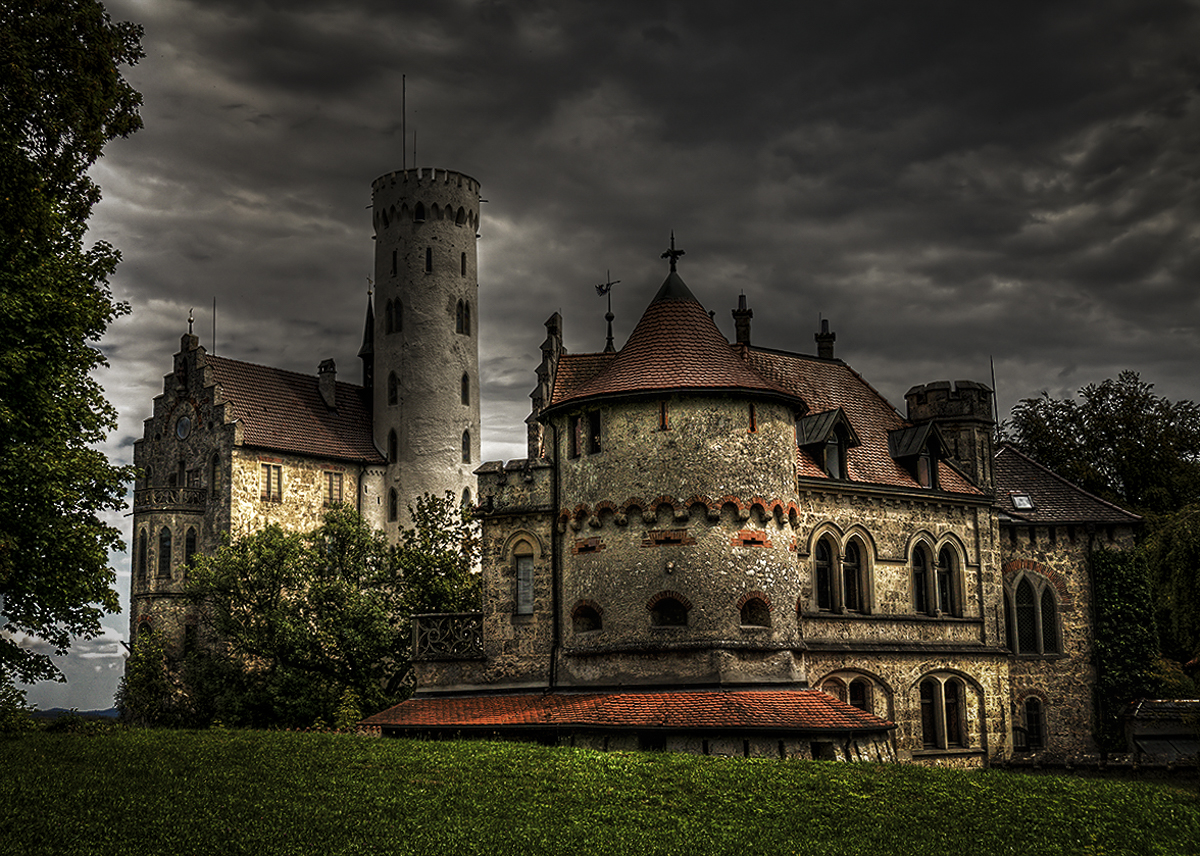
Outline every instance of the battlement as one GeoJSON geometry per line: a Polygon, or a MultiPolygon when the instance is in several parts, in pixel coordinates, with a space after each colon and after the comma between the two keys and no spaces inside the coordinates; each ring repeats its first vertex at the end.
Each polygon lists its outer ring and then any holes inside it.
{"type": "Polygon", "coordinates": [[[552,463],[545,459],[515,459],[505,463],[495,461],[485,463],[475,471],[478,481],[478,492],[481,514],[485,516],[497,514],[548,511],[552,509],[552,463]]]}
{"type": "Polygon", "coordinates": [[[372,191],[377,192],[383,189],[401,184],[414,187],[456,184],[468,192],[479,193],[480,187],[479,181],[470,176],[456,171],[432,167],[414,167],[384,174],[373,181],[372,191]]]}
{"type": "Polygon", "coordinates": [[[991,421],[993,417],[992,390],[983,384],[967,380],[939,381],[912,387],[905,395],[909,419],[913,421],[925,421],[930,419],[963,418],[991,421]]]}

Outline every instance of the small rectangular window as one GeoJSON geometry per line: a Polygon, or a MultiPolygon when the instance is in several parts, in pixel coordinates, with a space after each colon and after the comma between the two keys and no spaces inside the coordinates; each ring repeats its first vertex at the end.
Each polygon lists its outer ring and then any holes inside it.
{"type": "Polygon", "coordinates": [[[282,469],[281,465],[263,464],[261,470],[261,499],[268,501],[282,501],[282,469]]]}
{"type": "Polygon", "coordinates": [[[325,472],[325,505],[331,505],[340,504],[343,500],[343,474],[334,472],[325,472]]]}
{"type": "Polygon", "coordinates": [[[516,556],[517,589],[516,594],[516,615],[530,615],[534,612],[533,585],[533,556],[529,555],[516,556]]]}

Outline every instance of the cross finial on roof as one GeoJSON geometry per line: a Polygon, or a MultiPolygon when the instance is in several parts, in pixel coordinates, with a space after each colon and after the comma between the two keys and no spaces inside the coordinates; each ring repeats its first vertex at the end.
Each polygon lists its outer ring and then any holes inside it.
{"type": "Polygon", "coordinates": [[[670,241],[670,248],[661,255],[662,258],[668,258],[670,261],[670,272],[676,272],[676,264],[679,257],[685,254],[685,251],[675,249],[675,243],[674,234],[672,229],[670,241]]]}
{"type": "Polygon", "coordinates": [[[193,334],[193,328],[194,320],[193,309],[189,308],[189,314],[188,321],[189,327],[188,334],[191,335],[193,334]]]}
{"type": "Polygon", "coordinates": [[[605,316],[607,323],[607,340],[605,349],[605,353],[610,353],[615,352],[612,330],[612,323],[614,316],[611,310],[611,290],[614,285],[621,281],[612,281],[610,271],[606,270],[606,283],[595,285],[598,295],[608,297],[608,310],[605,316]]]}

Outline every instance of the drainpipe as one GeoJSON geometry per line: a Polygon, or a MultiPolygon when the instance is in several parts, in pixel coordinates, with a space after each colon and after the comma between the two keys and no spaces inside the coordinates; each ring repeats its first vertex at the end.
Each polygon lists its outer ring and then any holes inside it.
{"type": "Polygon", "coordinates": [[[549,675],[549,690],[553,691],[557,685],[557,660],[561,644],[560,611],[560,580],[561,574],[559,553],[560,543],[557,521],[559,502],[558,431],[552,420],[548,426],[553,433],[551,480],[552,499],[551,520],[552,634],[549,675]]]}

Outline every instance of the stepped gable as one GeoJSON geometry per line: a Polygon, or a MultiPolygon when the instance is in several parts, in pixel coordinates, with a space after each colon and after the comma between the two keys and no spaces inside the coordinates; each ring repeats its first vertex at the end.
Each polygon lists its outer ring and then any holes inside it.
{"type": "Polygon", "coordinates": [[[1141,523],[1142,518],[1088,492],[1059,476],[1010,445],[1004,445],[994,454],[993,475],[996,492],[996,505],[1003,518],[1018,522],[1053,525],[1094,523],[1131,525],[1141,523]],[[1016,509],[1013,500],[1014,495],[1029,496],[1033,506],[1029,509],[1016,509]]]}
{"type": "Polygon", "coordinates": [[[644,727],[717,730],[726,729],[762,729],[795,731],[878,732],[894,728],[893,724],[815,689],[792,690],[677,691],[673,692],[560,693],[461,697],[416,697],[365,719],[363,726],[381,726],[384,730],[434,727],[457,728],[516,726],[565,726],[644,727]]]}
{"type": "MultiPolygon", "coordinates": [[[[770,379],[807,403],[811,415],[842,408],[862,443],[847,450],[847,472],[851,481],[922,490],[914,476],[888,453],[888,432],[911,425],[887,401],[856,372],[842,361],[773,350],[742,346],[743,357],[762,375],[770,379]]],[[[938,476],[941,491],[981,495],[979,490],[943,460],[939,463],[938,476]]],[[[828,475],[804,451],[798,451],[798,474],[804,478],[829,479],[828,475]]]]}
{"type": "Polygon", "coordinates": [[[204,357],[234,418],[242,423],[243,445],[319,458],[375,463],[385,462],[373,442],[368,390],[350,383],[336,382],[336,409],[327,408],[320,394],[317,377],[210,355],[204,357]]]}
{"type": "Polygon", "coordinates": [[[643,392],[687,390],[727,390],[749,391],[794,400],[796,396],[784,388],[763,377],[737,355],[704,308],[693,295],[676,272],[672,271],[644,313],[624,346],[601,371],[586,380],[578,373],[558,373],[550,406],[594,398],[643,392]]]}

